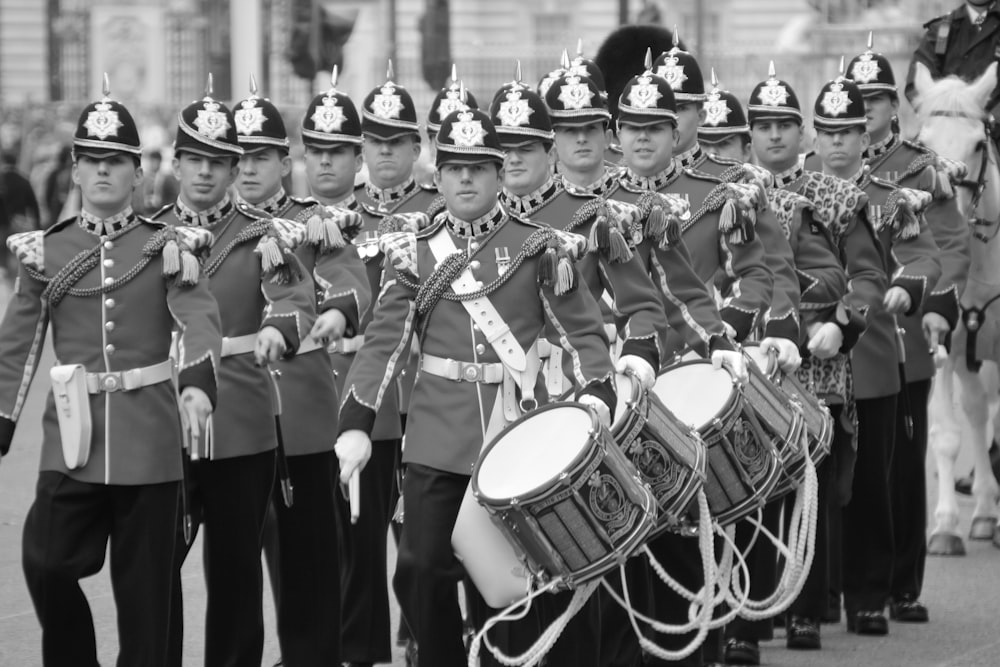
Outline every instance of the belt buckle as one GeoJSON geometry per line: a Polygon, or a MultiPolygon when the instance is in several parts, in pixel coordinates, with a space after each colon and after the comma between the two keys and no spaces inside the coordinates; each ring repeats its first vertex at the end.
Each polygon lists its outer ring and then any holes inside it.
{"type": "Polygon", "coordinates": [[[102,391],[110,393],[118,391],[122,388],[122,382],[119,373],[115,372],[116,373],[106,373],[101,376],[100,384],[102,391]]]}
{"type": "Polygon", "coordinates": [[[481,379],[482,371],[479,364],[472,362],[459,362],[459,369],[461,379],[468,382],[477,382],[481,379]]]}

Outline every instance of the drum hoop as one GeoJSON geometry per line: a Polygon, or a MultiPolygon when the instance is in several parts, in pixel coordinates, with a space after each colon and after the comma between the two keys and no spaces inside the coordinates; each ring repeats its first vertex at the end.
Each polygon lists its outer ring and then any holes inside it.
{"type": "MultiPolygon", "coordinates": [[[[737,395],[745,401],[744,391],[730,371],[723,366],[724,371],[729,375],[733,390],[728,401],[704,426],[705,430],[714,429],[717,423],[729,425],[739,412],[736,408],[740,403],[732,397],[737,395]]],[[[711,360],[705,359],[693,359],[670,364],[660,372],[657,378],[673,370],[689,366],[712,366],[711,360]]],[[[690,429],[700,434],[701,430],[698,426],[684,420],[671,410],[671,412],[679,421],[690,429]]],[[[706,445],[710,444],[707,438],[702,437],[706,445]]],[[[669,411],[669,406],[664,405],[669,411]]],[[[655,391],[649,392],[655,394],[655,391]]]]}

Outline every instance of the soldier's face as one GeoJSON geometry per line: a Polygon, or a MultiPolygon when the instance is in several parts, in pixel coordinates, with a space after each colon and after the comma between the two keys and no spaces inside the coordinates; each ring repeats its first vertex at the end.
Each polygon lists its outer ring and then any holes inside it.
{"type": "Polygon", "coordinates": [[[749,161],[750,155],[749,143],[745,139],[745,135],[729,135],[721,141],[711,143],[703,142],[702,145],[706,153],[723,158],[745,162],[749,161]]]}
{"type": "Polygon", "coordinates": [[[174,172],[179,182],[180,199],[196,211],[208,209],[222,201],[228,188],[235,182],[239,172],[239,166],[231,157],[207,157],[183,151],[173,159],[174,172]]]}
{"type": "Polygon", "coordinates": [[[282,179],[291,172],[291,161],[288,155],[275,148],[269,148],[264,150],[246,154],[240,159],[240,170],[236,183],[239,193],[244,199],[252,204],[256,204],[264,201],[278,192],[282,184],[282,179]]]}
{"type": "Polygon", "coordinates": [[[817,129],[817,135],[815,141],[815,149],[822,162],[825,172],[844,177],[849,177],[860,168],[862,160],[862,154],[869,144],[869,134],[861,128],[852,127],[833,131],[828,131],[817,129]]]}
{"type": "Polygon", "coordinates": [[[794,165],[798,159],[803,133],[803,128],[799,122],[789,119],[756,121],[751,128],[751,143],[753,151],[759,163],[766,168],[774,172],[784,171],[794,165]]]}
{"type": "Polygon", "coordinates": [[[73,166],[72,172],[73,182],[81,188],[83,208],[102,217],[109,217],[125,209],[131,202],[133,191],[142,182],[142,170],[131,158],[124,154],[114,154],[107,157],[98,158],[80,154],[73,166]]]}
{"type": "Polygon", "coordinates": [[[874,95],[864,96],[868,132],[872,135],[880,136],[890,129],[892,119],[898,111],[898,101],[885,92],[874,95]]]}
{"type": "Polygon", "coordinates": [[[674,151],[678,153],[692,149],[697,139],[697,130],[699,126],[706,118],[702,103],[683,103],[677,105],[677,127],[678,137],[674,151]]]}
{"type": "Polygon", "coordinates": [[[408,135],[386,140],[366,134],[363,145],[364,162],[368,165],[370,182],[377,188],[389,188],[397,186],[403,183],[412,175],[413,167],[420,154],[421,146],[415,135],[408,135]]]}
{"type": "Polygon", "coordinates": [[[619,138],[626,165],[639,176],[652,176],[666,170],[672,164],[674,144],[677,138],[677,131],[671,123],[664,122],[651,125],[639,126],[628,124],[622,124],[619,130],[619,138]]]}
{"type": "Polygon", "coordinates": [[[528,194],[542,186],[550,176],[555,157],[554,151],[546,149],[542,142],[536,141],[528,144],[507,150],[504,166],[504,185],[507,190],[516,195],[521,196],[528,194]]]}
{"type": "Polygon", "coordinates": [[[355,154],[355,146],[346,144],[340,144],[327,148],[321,148],[313,146],[306,146],[304,159],[309,186],[313,194],[328,199],[337,199],[345,196],[353,190],[355,177],[362,167],[362,157],[360,153],[355,154]]]}
{"type": "Polygon", "coordinates": [[[555,126],[555,146],[559,163],[574,172],[586,172],[594,170],[603,165],[604,156],[608,146],[608,132],[605,122],[597,122],[578,127],[555,126]]]}
{"type": "Polygon", "coordinates": [[[503,182],[503,170],[493,162],[481,162],[472,164],[456,163],[446,163],[440,166],[435,175],[435,183],[445,199],[448,211],[462,220],[471,221],[488,213],[497,202],[497,196],[503,182]]]}

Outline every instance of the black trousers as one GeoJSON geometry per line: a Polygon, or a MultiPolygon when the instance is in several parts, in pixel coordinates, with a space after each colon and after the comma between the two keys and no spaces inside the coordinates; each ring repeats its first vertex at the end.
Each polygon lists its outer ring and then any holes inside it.
{"type": "Polygon", "coordinates": [[[36,486],[36,496],[24,524],[22,562],[27,584],[42,630],[43,665],[85,667],[98,664],[95,633],[89,605],[78,581],[101,571],[110,540],[110,574],[117,612],[120,666],[164,666],[167,649],[179,487],[179,482],[131,486],[112,486],[80,482],[55,471],[42,471],[36,486]]]}
{"type": "MultiPolygon", "coordinates": [[[[758,534],[753,547],[747,550],[756,529],[749,521],[744,520],[737,523],[735,543],[746,559],[750,578],[750,600],[762,600],[773,594],[777,586],[777,549],[771,540],[762,533],[758,534]]],[[[773,639],[773,618],[751,621],[738,617],[726,626],[725,637],[760,641],[773,639]]],[[[787,498],[794,499],[794,493],[767,503],[761,513],[762,524],[775,536],[779,535],[782,507],[787,498]]],[[[782,560],[782,568],[787,564],[782,560]]]]}
{"type": "Polygon", "coordinates": [[[470,480],[469,476],[450,473],[417,464],[408,464],[403,483],[403,493],[405,513],[393,584],[401,609],[419,646],[421,664],[436,667],[464,667],[467,663],[463,637],[463,620],[455,587],[465,572],[452,551],[451,537],[462,500],[470,480]]]}
{"type": "MultiPolygon", "coordinates": [[[[631,626],[627,613],[613,597],[606,591],[598,589],[601,629],[600,662],[601,667],[636,667],[642,664],[643,652],[631,626]]],[[[647,615],[653,615],[652,600],[652,575],[645,555],[640,554],[629,559],[625,564],[625,581],[628,588],[630,602],[635,610],[647,615]]],[[[608,573],[605,578],[618,594],[622,596],[622,577],[618,570],[608,573]]]]}
{"type": "MultiPolygon", "coordinates": [[[[386,554],[388,528],[395,508],[395,485],[401,444],[398,439],[372,442],[372,456],[360,475],[361,513],[356,524],[351,525],[349,502],[339,493],[335,495],[335,508],[340,529],[341,603],[341,660],[361,662],[391,662],[391,626],[386,554]]],[[[412,519],[408,505],[406,520],[412,519]]]]}
{"type": "MultiPolygon", "coordinates": [[[[263,528],[275,477],[275,450],[222,460],[202,460],[192,463],[190,484],[191,508],[195,528],[204,523],[205,528],[203,556],[207,595],[204,664],[208,667],[257,667],[261,664],[264,640],[261,555],[263,528]]],[[[175,567],[178,571],[171,610],[170,665],[182,664],[183,616],[182,593],[179,572],[189,550],[178,531],[178,541],[181,546],[175,567]]]]}
{"type": "Polygon", "coordinates": [[[845,609],[850,613],[862,610],[882,610],[889,598],[894,556],[893,530],[889,489],[889,466],[895,434],[897,395],[858,401],[858,449],[854,472],[851,499],[843,509],[842,542],[842,579],[845,609]]]}
{"type": "Polygon", "coordinates": [[[890,593],[893,598],[909,597],[918,598],[922,591],[926,558],[927,494],[925,472],[925,463],[928,440],[928,402],[931,385],[931,379],[906,383],[903,390],[907,393],[910,411],[913,421],[913,437],[908,439],[903,422],[902,400],[897,408],[896,438],[890,468],[890,491],[895,555],[890,593]]]}
{"type": "MultiPolygon", "coordinates": [[[[656,558],[679,584],[691,592],[697,592],[704,584],[704,571],[698,544],[698,538],[683,536],[671,532],[667,532],[647,544],[656,558]]],[[[652,598],[653,618],[661,622],[675,625],[688,624],[688,611],[690,603],[664,584],[654,573],[650,578],[652,585],[652,598]]],[[[696,630],[681,635],[657,633],[650,629],[647,636],[667,650],[677,650],[690,643],[697,634],[696,630]]],[[[701,650],[697,650],[685,660],[668,663],[658,658],[648,657],[645,664],[652,665],[678,664],[690,667],[700,667],[703,663],[701,650]]]]}
{"type": "Polygon", "coordinates": [[[276,550],[265,549],[275,594],[278,635],[283,664],[289,667],[321,665],[340,665],[340,578],[337,516],[334,495],[337,491],[338,462],[335,452],[329,452],[287,457],[289,475],[294,488],[294,501],[291,509],[285,506],[279,485],[275,483],[269,515],[275,520],[267,526],[274,539],[264,541],[276,545],[276,550]]]}

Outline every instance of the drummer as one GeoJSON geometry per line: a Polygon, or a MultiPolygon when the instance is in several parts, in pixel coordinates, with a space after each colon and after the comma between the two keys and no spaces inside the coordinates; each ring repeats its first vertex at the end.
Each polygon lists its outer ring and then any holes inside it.
{"type": "Polygon", "coordinates": [[[514,218],[501,208],[497,197],[503,182],[503,153],[489,115],[477,110],[451,112],[443,121],[437,137],[437,181],[448,211],[421,233],[401,232],[383,235],[379,242],[387,260],[382,292],[366,337],[347,378],[337,446],[343,482],[366,464],[371,452],[370,433],[376,412],[401,367],[400,352],[408,349],[415,332],[419,332],[421,371],[414,386],[407,426],[403,496],[407,514],[400,541],[394,588],[420,647],[420,662],[440,667],[466,666],[461,613],[454,591],[461,571],[451,549],[451,533],[482,445],[544,395],[544,388],[534,380],[535,345],[547,321],[563,333],[563,352],[574,358],[579,401],[594,408],[608,424],[616,401],[608,342],[602,326],[599,309],[589,290],[576,288],[582,280],[574,265],[586,249],[586,238],[514,218]],[[475,285],[476,307],[451,287],[462,274],[475,285]],[[492,335],[507,326],[509,335],[492,335]]]}

